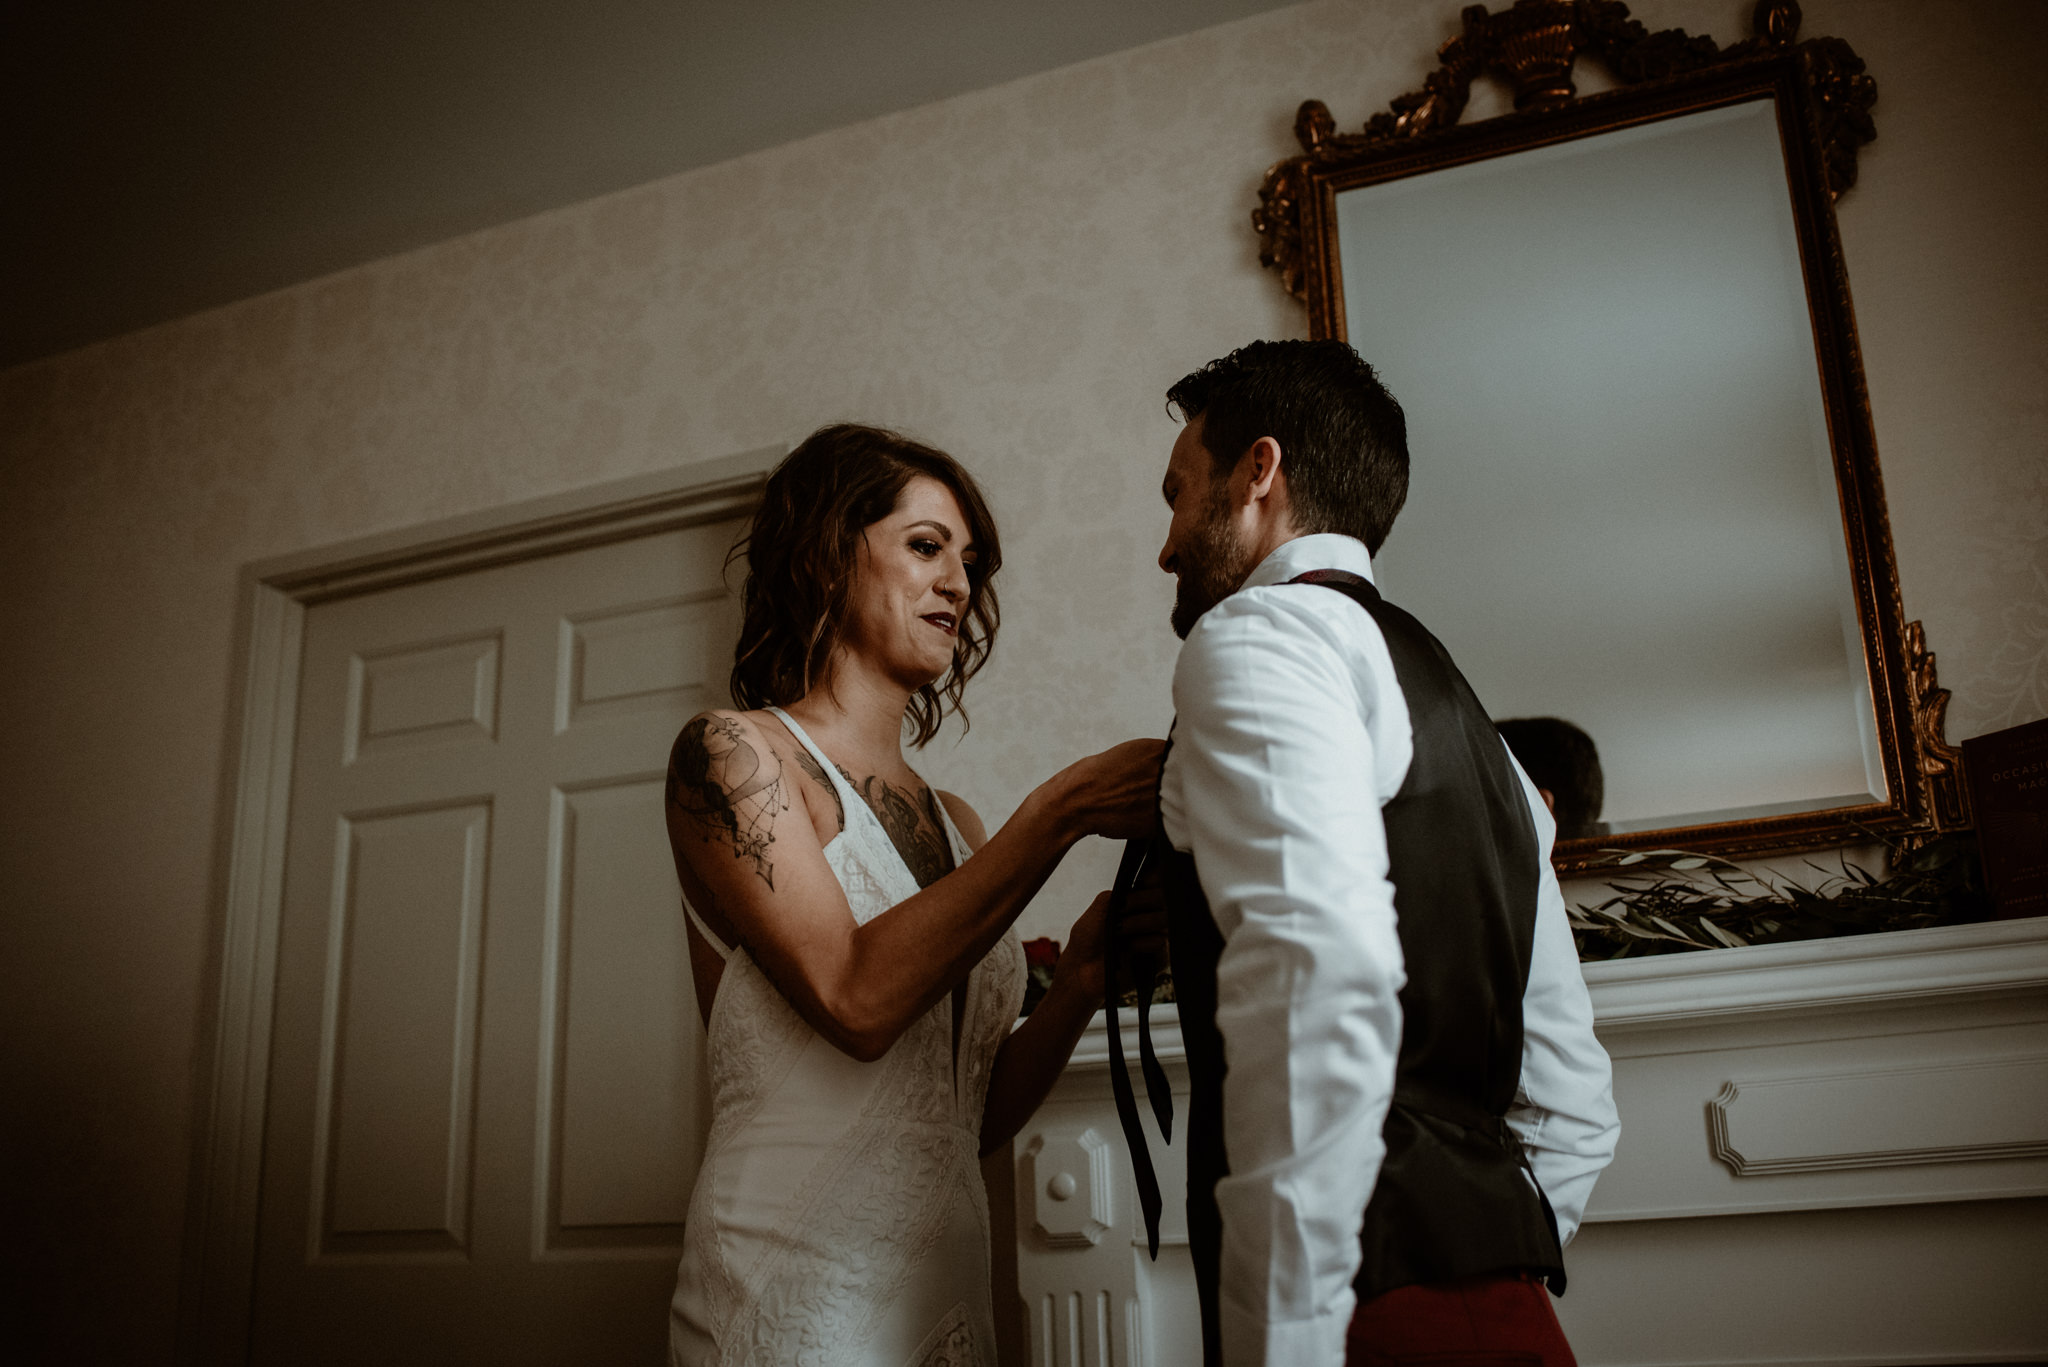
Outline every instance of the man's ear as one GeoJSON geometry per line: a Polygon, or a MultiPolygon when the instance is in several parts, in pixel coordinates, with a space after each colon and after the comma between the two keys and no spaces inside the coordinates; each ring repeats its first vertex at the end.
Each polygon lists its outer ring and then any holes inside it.
{"type": "Polygon", "coordinates": [[[1248,475],[1247,502],[1271,497],[1284,459],[1283,451],[1275,438],[1261,437],[1252,444],[1242,465],[1248,475]]]}

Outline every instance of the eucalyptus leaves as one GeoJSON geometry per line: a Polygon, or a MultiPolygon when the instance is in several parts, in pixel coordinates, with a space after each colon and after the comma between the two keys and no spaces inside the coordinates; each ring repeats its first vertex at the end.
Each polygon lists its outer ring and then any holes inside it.
{"type": "Polygon", "coordinates": [[[1973,838],[1966,834],[1945,836],[1913,846],[1888,842],[1887,872],[1881,876],[1841,859],[1838,873],[1808,862],[1820,879],[1811,885],[1761,874],[1728,860],[1681,850],[1609,851],[1603,867],[1622,870],[1608,885],[1616,895],[1597,905],[1573,910],[1570,919],[1581,960],[1599,960],[1953,924],[1989,919],[1992,914],[1973,838]]]}

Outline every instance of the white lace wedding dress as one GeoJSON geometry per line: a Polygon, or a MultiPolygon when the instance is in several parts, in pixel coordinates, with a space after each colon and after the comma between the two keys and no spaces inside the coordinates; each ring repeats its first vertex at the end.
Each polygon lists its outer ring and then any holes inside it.
{"type": "MultiPolygon", "coordinates": [[[[992,1059],[1020,1007],[1025,975],[1021,948],[1013,930],[997,943],[969,977],[957,1060],[952,1046],[952,994],[919,1019],[874,1063],[857,1062],[810,1029],[744,951],[727,951],[706,931],[727,959],[706,1030],[714,1119],[688,1214],[670,1335],[671,1367],[841,1367],[994,1367],[989,1217],[978,1165],[978,1133],[992,1059]]],[[[858,922],[864,923],[920,889],[872,810],[793,721],[777,712],[839,790],[846,826],[824,849],[858,922]]],[[[956,865],[970,853],[939,803],[956,865]]]]}

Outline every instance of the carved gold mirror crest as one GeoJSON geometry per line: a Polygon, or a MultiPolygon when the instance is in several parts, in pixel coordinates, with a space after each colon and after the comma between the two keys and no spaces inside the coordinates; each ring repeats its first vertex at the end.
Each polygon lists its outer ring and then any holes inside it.
{"type": "Polygon", "coordinates": [[[1727,855],[1760,855],[1927,834],[1968,825],[1957,752],[1942,736],[1946,700],[1919,624],[1904,621],[1834,202],[1855,182],[1858,150],[1874,137],[1875,84],[1844,40],[1799,37],[1800,10],[1788,0],[1758,3],[1750,38],[1723,48],[1707,37],[1644,28],[1619,0],[1521,0],[1499,14],[1471,5],[1423,86],[1345,134],[1319,100],[1303,103],[1294,126],[1302,151],[1268,170],[1253,217],[1263,262],[1308,309],[1311,336],[1352,341],[1407,408],[1414,465],[1409,502],[1375,565],[1384,591],[1439,633],[1497,716],[1561,715],[1594,735],[1607,772],[1608,827],[1557,843],[1559,871],[1582,871],[1605,849],[1678,848],[1727,855]],[[1474,81],[1490,74],[1513,92],[1514,112],[1461,125],[1474,81]],[[1618,87],[1580,98],[1572,74],[1579,56],[1599,58],[1618,87]]]}

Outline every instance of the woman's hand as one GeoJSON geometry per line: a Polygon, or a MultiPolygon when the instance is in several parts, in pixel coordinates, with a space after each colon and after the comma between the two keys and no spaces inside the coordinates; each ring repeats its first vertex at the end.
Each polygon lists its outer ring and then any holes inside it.
{"type": "MultiPolygon", "coordinates": [[[[1070,929],[1068,942],[1060,954],[1049,993],[1071,993],[1076,1000],[1087,1003],[1090,1014],[1105,999],[1109,941],[1108,913],[1113,894],[1105,892],[1099,894],[1070,929]]],[[[1167,953],[1166,920],[1162,895],[1156,887],[1133,890],[1126,907],[1118,940],[1117,982],[1121,989],[1136,984],[1148,984],[1167,953]]]]}
{"type": "Polygon", "coordinates": [[[1082,834],[1099,835],[1114,839],[1135,839],[1152,835],[1157,825],[1157,795],[1166,742],[1155,739],[1131,740],[1071,764],[1051,781],[1063,791],[1065,806],[1082,834]]]}
{"type": "Polygon", "coordinates": [[[1153,886],[1133,891],[1117,934],[1117,963],[1108,963],[1110,892],[1099,894],[1072,927],[1045,998],[1000,1046],[992,1070],[981,1130],[981,1151],[985,1156],[1015,1136],[1050,1091],[1092,1018],[1105,1001],[1108,974],[1114,970],[1119,989],[1134,982],[1149,986],[1167,947],[1162,893],[1153,886]]]}

